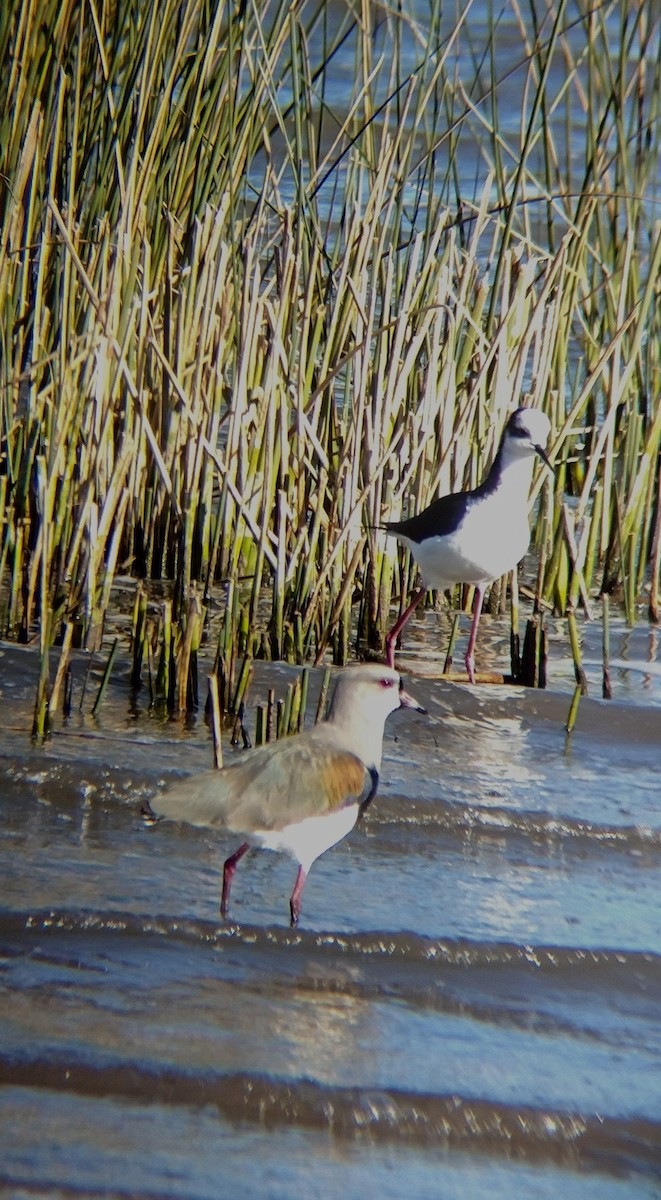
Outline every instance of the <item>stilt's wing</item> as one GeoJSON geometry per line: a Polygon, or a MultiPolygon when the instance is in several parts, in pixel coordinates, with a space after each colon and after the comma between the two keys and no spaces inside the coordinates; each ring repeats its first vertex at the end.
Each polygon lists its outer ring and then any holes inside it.
{"type": "Polygon", "coordinates": [[[149,802],[155,815],[199,825],[225,829],[237,833],[249,833],[252,829],[277,830],[307,817],[333,811],[355,800],[362,801],[372,789],[372,777],[361,760],[352,753],[336,748],[328,748],[301,735],[246,752],[241,761],[221,770],[208,771],[183,780],[149,802]]]}

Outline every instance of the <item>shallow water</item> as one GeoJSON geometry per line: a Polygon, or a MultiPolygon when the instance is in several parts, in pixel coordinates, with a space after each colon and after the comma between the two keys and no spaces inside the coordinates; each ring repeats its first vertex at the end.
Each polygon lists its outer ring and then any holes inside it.
{"type": "MultiPolygon", "coordinates": [[[[484,1197],[644,1198],[661,1195],[661,922],[659,918],[661,706],[647,628],[617,649],[647,683],[646,703],[623,667],[611,702],[583,698],[571,738],[564,731],[573,681],[552,643],[549,691],[453,684],[438,678],[436,613],[416,619],[401,655],[408,685],[428,708],[428,716],[401,711],[389,718],[380,793],[363,825],[315,864],[305,889],[301,929],[287,928],[287,902],[296,868],[278,856],[254,853],[241,863],[234,883],[232,924],[218,918],[220,870],[231,844],[191,828],[141,823],[139,804],[173,774],[210,765],[210,737],[204,721],[162,722],[130,694],[120,665],[97,720],[76,714],[41,748],[28,739],[37,658],[27,649],[0,647],[2,830],[0,1135],[2,1194],[33,1196],[287,1197],[312,1188],[325,1197],[484,1197]]],[[[502,657],[504,625],[486,619],[479,648],[484,665],[493,667],[502,657]]],[[[281,693],[293,669],[261,665],[251,688],[256,703],[273,683],[281,693]]]]}

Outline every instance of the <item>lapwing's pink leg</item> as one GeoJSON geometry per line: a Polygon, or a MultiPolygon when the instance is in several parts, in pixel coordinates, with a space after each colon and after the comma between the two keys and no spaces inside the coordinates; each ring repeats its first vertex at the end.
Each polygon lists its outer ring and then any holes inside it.
{"type": "Polygon", "coordinates": [[[301,866],[299,866],[294,888],[290,900],[290,909],[291,919],[290,923],[292,927],[297,926],[299,920],[301,909],[301,897],[303,889],[307,876],[307,871],[301,866]]]}
{"type": "Polygon", "coordinates": [[[232,880],[238,863],[250,848],[249,842],[245,842],[224,862],[223,875],[223,880],[221,902],[221,914],[225,919],[227,916],[232,880]]]}

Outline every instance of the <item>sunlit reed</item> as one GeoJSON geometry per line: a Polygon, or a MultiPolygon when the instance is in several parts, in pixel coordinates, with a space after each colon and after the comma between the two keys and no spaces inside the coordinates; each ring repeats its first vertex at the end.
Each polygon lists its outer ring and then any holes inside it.
{"type": "Polygon", "coordinates": [[[51,687],[49,649],[73,628],[89,651],[100,646],[118,574],[141,580],[132,622],[132,685],[147,679],[154,701],[175,712],[198,704],[196,660],[213,602],[221,617],[213,627],[221,708],[238,707],[236,662],[264,656],[319,663],[382,650],[384,633],[413,580],[410,559],[374,526],[483,478],[510,408],[521,401],[545,408],[552,420],[555,481],[541,468],[533,488],[534,553],[541,562],[535,607],[585,611],[602,588],[621,600],[632,623],[647,595],[651,619],[659,615],[661,385],[660,14],[656,0],[616,1],[588,10],[567,0],[511,8],[519,27],[518,62],[502,47],[497,18],[479,55],[468,6],[345,6],[327,22],[324,4],[203,5],[195,0],[76,7],[31,0],[1,8],[0,45],[4,64],[0,118],[0,554],[3,634],[40,644],[41,666],[34,732],[45,733],[67,664],[51,687]],[[336,57],[353,53],[355,80],[340,104],[331,87],[336,57]],[[151,581],[168,581],[167,595],[148,602],[151,581]],[[478,187],[462,165],[480,162],[478,187]],[[521,111],[512,112],[512,78],[521,111]]]}

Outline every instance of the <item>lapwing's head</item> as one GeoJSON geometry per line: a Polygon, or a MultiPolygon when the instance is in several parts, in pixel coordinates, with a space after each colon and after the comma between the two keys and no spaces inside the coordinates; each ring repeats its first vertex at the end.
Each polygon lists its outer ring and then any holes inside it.
{"type": "Polygon", "coordinates": [[[545,449],[551,432],[551,424],[546,414],[539,409],[520,407],[511,415],[506,425],[503,441],[504,452],[508,460],[538,455],[553,470],[545,449]]]}
{"type": "Polygon", "coordinates": [[[404,688],[400,673],[385,664],[377,663],[367,663],[345,668],[339,676],[332,702],[331,715],[334,720],[363,721],[367,720],[381,727],[390,713],[401,707],[407,707],[422,712],[427,711],[404,688]]]}

